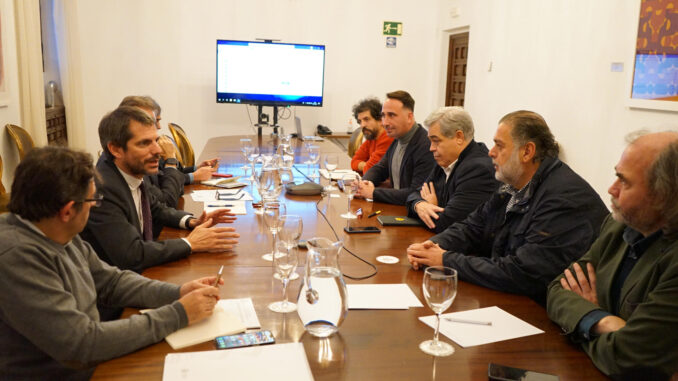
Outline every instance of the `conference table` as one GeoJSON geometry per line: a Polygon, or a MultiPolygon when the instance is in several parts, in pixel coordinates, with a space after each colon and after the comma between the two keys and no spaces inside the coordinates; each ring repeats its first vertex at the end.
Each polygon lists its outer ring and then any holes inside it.
{"type": "MultiPolygon", "coordinates": [[[[585,353],[563,336],[560,328],[549,320],[543,307],[526,297],[493,290],[460,281],[456,298],[446,313],[495,306],[544,331],[540,334],[487,344],[463,348],[441,334],[439,338],[455,346],[455,353],[446,357],[434,357],[421,352],[418,343],[432,338],[434,331],[417,318],[434,314],[426,305],[422,291],[423,271],[412,269],[407,260],[406,249],[410,244],[424,241],[433,235],[423,227],[381,226],[376,218],[366,218],[370,213],[380,210],[383,216],[406,215],[405,207],[354,199],[352,209],[362,208],[365,217],[349,221],[355,226],[378,226],[382,232],[371,234],[347,234],[342,230],[348,221],[339,216],[347,210],[347,197],[340,192],[333,192],[340,196],[296,196],[283,193],[280,198],[286,205],[288,214],[302,215],[304,227],[302,238],[325,237],[334,241],[337,235],[345,247],[357,256],[341,251],[339,262],[347,284],[407,284],[425,307],[403,310],[350,310],[336,334],[324,339],[315,338],[306,332],[296,312],[284,314],[272,312],[267,308],[268,304],[281,299],[282,283],[272,277],[274,273],[271,262],[261,259],[262,254],[270,251],[271,237],[260,216],[253,213],[252,204],[247,202],[247,215],[239,215],[233,225],[240,235],[238,244],[232,251],[216,253],[194,253],[184,259],[147,269],[143,274],[147,277],[179,284],[196,278],[213,275],[224,264],[224,285],[219,288],[221,299],[252,298],[262,329],[272,331],[278,343],[301,342],[315,380],[487,380],[488,363],[495,363],[558,375],[562,381],[607,379],[592,363],[585,353]],[[381,255],[390,255],[400,259],[396,264],[382,264],[375,259],[381,255]],[[376,274],[364,280],[353,280],[347,277],[359,278],[371,275],[376,268],[376,274]]],[[[162,380],[165,356],[170,353],[215,350],[214,340],[174,351],[164,340],[130,354],[99,364],[92,380],[162,380]]],[[[244,161],[239,148],[239,139],[246,136],[226,136],[209,139],[198,161],[219,157],[219,172],[241,175],[244,161]]],[[[302,141],[292,140],[296,150],[295,181],[302,181],[307,173],[306,154],[302,141]]],[[[313,143],[319,145],[322,154],[336,154],[339,158],[339,168],[348,168],[351,159],[334,144],[324,141],[313,143]]],[[[186,195],[179,207],[195,214],[202,213],[203,204],[186,195]]],[[[159,239],[166,239],[186,236],[188,231],[165,227],[159,239]]],[[[250,136],[264,151],[272,149],[275,138],[250,136]]],[[[290,282],[287,294],[295,302],[302,278],[290,282]]],[[[186,193],[199,189],[215,189],[201,185],[186,187],[186,193]]],[[[127,308],[123,317],[139,312],[135,309],[127,308]]],[[[258,201],[258,196],[248,185],[247,189],[258,201]]],[[[303,276],[303,263],[296,271],[303,276]]],[[[229,375],[215,375],[216,380],[229,375]]]]}

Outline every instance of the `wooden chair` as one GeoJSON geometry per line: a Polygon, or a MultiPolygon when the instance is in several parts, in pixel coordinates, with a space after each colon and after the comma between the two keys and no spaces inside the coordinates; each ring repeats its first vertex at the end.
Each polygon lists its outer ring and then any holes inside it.
{"type": "MultiPolygon", "coordinates": [[[[183,163],[181,152],[180,152],[176,143],[173,138],[168,135],[163,135],[159,137],[159,142],[164,141],[170,142],[175,148],[175,156],[177,160],[181,163],[183,163]]],[[[164,149],[161,144],[161,149],[162,147],[164,152],[164,149]]],[[[167,153],[163,153],[164,156],[167,153]]]]}
{"type": "Polygon", "coordinates": [[[1,180],[2,180],[3,168],[2,158],[0,155],[0,214],[3,213],[8,212],[7,205],[8,207],[9,199],[9,193],[7,193],[5,188],[1,180]]]}
{"type": "Polygon", "coordinates": [[[189,140],[186,134],[182,128],[178,125],[173,123],[168,123],[168,127],[174,139],[173,139],[177,146],[179,155],[178,154],[178,159],[184,167],[191,167],[195,165],[195,158],[193,149],[189,140]]]}
{"type": "Polygon", "coordinates": [[[34,147],[34,143],[30,135],[27,131],[20,127],[12,124],[7,124],[5,127],[17,147],[19,155],[21,161],[29,151],[30,152],[34,147]]]}
{"type": "Polygon", "coordinates": [[[348,156],[352,158],[355,154],[361,145],[363,141],[363,137],[362,128],[358,128],[353,131],[349,140],[348,146],[347,148],[348,156]]]}

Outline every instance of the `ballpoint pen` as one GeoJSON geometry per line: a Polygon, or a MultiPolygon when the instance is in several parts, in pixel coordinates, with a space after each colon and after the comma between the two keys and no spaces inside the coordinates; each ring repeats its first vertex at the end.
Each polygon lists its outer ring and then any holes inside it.
{"type": "Polygon", "coordinates": [[[382,211],[380,210],[378,210],[374,212],[369,215],[368,214],[368,218],[370,218],[380,214],[382,211]]]}
{"type": "Polygon", "coordinates": [[[218,287],[219,286],[219,282],[221,278],[223,272],[224,266],[222,265],[219,270],[216,277],[214,285],[214,287],[218,287]]]}
{"type": "Polygon", "coordinates": [[[451,322],[462,323],[491,326],[493,322],[489,321],[483,321],[467,319],[453,318],[444,318],[444,320],[451,322]]]}
{"type": "Polygon", "coordinates": [[[235,205],[229,204],[208,204],[207,207],[232,207],[235,205]]]}

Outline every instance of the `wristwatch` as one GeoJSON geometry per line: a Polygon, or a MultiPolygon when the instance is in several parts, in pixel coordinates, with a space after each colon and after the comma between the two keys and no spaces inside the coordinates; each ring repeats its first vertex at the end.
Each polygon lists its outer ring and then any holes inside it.
{"type": "Polygon", "coordinates": [[[177,167],[178,165],[179,164],[177,159],[175,158],[169,158],[165,160],[165,165],[171,165],[177,167]]]}

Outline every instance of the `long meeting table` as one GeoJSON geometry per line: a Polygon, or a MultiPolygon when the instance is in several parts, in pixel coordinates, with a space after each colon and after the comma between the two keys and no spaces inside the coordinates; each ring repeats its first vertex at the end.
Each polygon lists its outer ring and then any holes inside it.
{"type": "MultiPolygon", "coordinates": [[[[342,230],[348,221],[339,216],[347,210],[347,198],[339,192],[340,197],[294,196],[283,193],[279,198],[287,205],[287,213],[302,215],[304,228],[302,238],[325,237],[335,241],[335,231],[345,247],[376,268],[376,275],[363,280],[351,280],[345,276],[359,278],[372,274],[373,267],[344,251],[340,254],[340,267],[347,283],[407,284],[425,307],[405,310],[350,310],[337,334],[325,339],[317,339],[306,332],[296,312],[284,314],[272,312],[267,308],[268,304],[281,298],[282,283],[272,277],[274,271],[271,263],[262,259],[260,255],[270,251],[271,238],[260,216],[254,214],[251,203],[247,202],[247,214],[238,216],[233,225],[240,235],[239,243],[232,251],[216,253],[195,253],[184,259],[148,269],[142,274],[147,277],[179,284],[200,277],[214,275],[220,266],[224,265],[224,286],[220,287],[220,298],[252,298],[262,329],[272,331],[277,343],[302,342],[314,379],[321,380],[487,380],[488,363],[495,363],[558,375],[561,380],[601,380],[606,378],[580,349],[563,336],[560,328],[549,320],[543,307],[526,297],[488,289],[460,281],[456,298],[446,313],[495,306],[544,331],[544,333],[495,343],[463,348],[441,334],[439,338],[454,345],[455,353],[447,357],[432,357],[419,350],[419,342],[432,338],[433,330],[417,319],[434,313],[426,306],[421,287],[423,271],[412,270],[407,260],[406,249],[412,243],[422,242],[433,235],[423,227],[404,227],[380,226],[376,218],[366,218],[371,213],[378,210],[385,216],[406,215],[405,207],[354,199],[352,209],[362,208],[365,217],[350,223],[380,227],[381,233],[348,235],[342,230]],[[395,264],[381,264],[375,258],[381,255],[392,255],[400,260],[395,264]],[[329,223],[322,217],[318,210],[325,214],[329,223]]],[[[99,364],[92,380],[161,380],[165,356],[170,353],[215,350],[215,343],[211,341],[174,351],[164,340],[128,355],[99,364]]],[[[209,139],[198,161],[218,157],[221,171],[241,176],[244,161],[239,148],[239,139],[246,136],[226,136],[209,139]]],[[[295,179],[302,182],[306,170],[306,154],[301,141],[292,140],[296,150],[295,179]]],[[[330,141],[318,142],[322,154],[333,153],[339,157],[339,168],[348,168],[350,158],[330,141]]],[[[202,212],[203,203],[193,201],[188,194],[180,206],[196,215],[202,212]]],[[[184,230],[165,228],[159,239],[184,237],[189,233],[184,230]]],[[[289,299],[295,302],[302,278],[290,282],[288,290],[289,299]]],[[[272,137],[247,136],[264,147],[270,147],[272,137]]],[[[201,185],[193,185],[186,188],[186,193],[199,189],[214,189],[201,185]]],[[[123,317],[139,312],[135,309],[127,308],[123,317]]],[[[247,190],[258,200],[258,195],[248,186],[247,190]]],[[[303,276],[303,266],[299,265],[297,272],[303,276]]],[[[299,258],[306,257],[303,250],[299,258]]],[[[216,379],[229,377],[216,375],[216,379]]]]}

